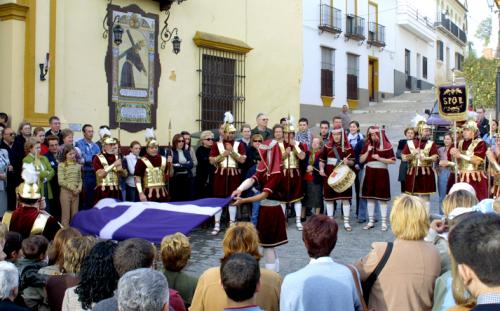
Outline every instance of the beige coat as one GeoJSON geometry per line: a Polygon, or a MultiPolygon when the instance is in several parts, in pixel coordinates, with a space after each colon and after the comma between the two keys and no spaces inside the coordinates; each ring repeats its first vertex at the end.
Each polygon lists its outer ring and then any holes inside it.
{"type": "MultiPolygon", "coordinates": [[[[404,310],[417,310],[422,311],[431,310],[433,305],[433,291],[436,278],[440,275],[440,258],[438,250],[430,243],[422,241],[410,241],[396,239],[392,252],[384,268],[372,288],[369,300],[369,307],[378,311],[393,310],[403,311],[404,310]]],[[[366,256],[355,264],[360,273],[362,280],[365,281],[373,271],[381,259],[387,246],[386,242],[376,242],[372,244],[372,251],[366,256]]]]}
{"type": "MultiPolygon", "coordinates": [[[[199,278],[189,311],[216,311],[223,310],[227,305],[227,297],[221,284],[220,277],[220,267],[213,267],[205,271],[199,278]]],[[[267,311],[279,311],[279,302],[281,283],[281,279],[280,275],[273,271],[261,268],[260,290],[256,295],[256,302],[258,306],[267,311]]]]}

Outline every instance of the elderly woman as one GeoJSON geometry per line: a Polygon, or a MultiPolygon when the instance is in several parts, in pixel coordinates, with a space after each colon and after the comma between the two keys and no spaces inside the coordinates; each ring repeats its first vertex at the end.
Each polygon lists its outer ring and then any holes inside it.
{"type": "Polygon", "coordinates": [[[197,278],[189,275],[182,271],[187,264],[191,254],[191,247],[188,238],[183,234],[178,232],[172,235],[165,236],[162,240],[160,251],[164,269],[164,273],[168,281],[169,287],[178,291],[182,298],[186,307],[190,307],[198,280],[197,278]]]}
{"type": "Polygon", "coordinates": [[[392,310],[431,310],[432,306],[434,283],[440,272],[440,259],[438,251],[434,246],[424,241],[429,227],[429,216],[424,202],[415,196],[401,195],[394,202],[390,216],[391,227],[396,239],[393,243],[377,242],[372,244],[372,251],[355,264],[358,269],[363,282],[366,282],[377,268],[382,268],[371,288],[365,289],[365,295],[369,295],[368,307],[377,311],[392,310]],[[388,258],[383,266],[383,257],[388,258]]]}
{"type": "Polygon", "coordinates": [[[68,239],[62,246],[61,252],[63,256],[61,271],[62,275],[55,275],[50,277],[47,282],[46,288],[48,304],[51,310],[52,311],[61,311],[63,300],[66,289],[78,285],[79,281],[78,275],[83,261],[89,253],[98,240],[91,236],[76,236],[68,239]]]}
{"type": "Polygon", "coordinates": [[[196,168],[195,181],[196,197],[198,198],[211,197],[212,187],[213,175],[215,168],[209,161],[209,156],[214,140],[214,134],[210,131],[203,131],[200,136],[200,145],[196,151],[196,157],[198,161],[198,164],[196,168]]]}
{"type": "Polygon", "coordinates": [[[42,274],[53,275],[61,275],[63,272],[65,244],[69,239],[82,236],[78,230],[74,228],[65,228],[59,230],[56,234],[48,249],[49,266],[40,269],[38,273],[42,274]]]}
{"type": "MultiPolygon", "coordinates": [[[[194,294],[190,311],[211,310],[223,310],[227,303],[227,297],[221,285],[220,272],[220,267],[214,267],[205,271],[200,277],[194,294]]],[[[227,230],[223,242],[223,247],[224,255],[221,262],[235,253],[247,253],[253,256],[258,260],[262,257],[259,252],[259,239],[255,227],[249,223],[237,223],[227,230]]],[[[280,275],[270,270],[261,268],[260,289],[256,294],[256,302],[259,307],[267,311],[275,311],[279,310],[279,301],[281,281],[280,275]]]]}
{"type": "Polygon", "coordinates": [[[159,310],[169,310],[169,284],[164,276],[159,272],[149,268],[140,268],[128,272],[121,277],[118,283],[116,294],[117,296],[118,310],[159,310]]]}
{"type": "Polygon", "coordinates": [[[5,261],[1,261],[0,264],[0,310],[13,310],[22,311],[30,309],[19,307],[13,302],[18,294],[19,279],[19,275],[18,270],[15,265],[9,262],[5,261]]]}
{"type": "Polygon", "coordinates": [[[45,209],[50,213],[50,209],[49,202],[53,197],[50,182],[55,175],[55,172],[47,158],[40,155],[41,149],[41,144],[34,138],[29,138],[25,144],[25,151],[26,155],[23,160],[23,163],[30,163],[34,165],[37,172],[39,172],[39,181],[38,185],[42,195],[45,199],[46,207],[45,209]]]}

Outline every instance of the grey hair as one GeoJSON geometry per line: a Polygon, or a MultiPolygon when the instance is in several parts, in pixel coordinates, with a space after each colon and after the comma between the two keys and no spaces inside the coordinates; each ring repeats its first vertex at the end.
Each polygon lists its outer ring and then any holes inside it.
{"type": "Polygon", "coordinates": [[[163,274],[150,268],[140,268],[126,273],[121,277],[118,283],[117,294],[118,305],[122,311],[161,311],[165,304],[169,304],[169,290],[167,280],[163,274]]]}
{"type": "Polygon", "coordinates": [[[257,114],[256,119],[258,119],[262,116],[266,114],[265,113],[261,112],[257,114]]]}
{"type": "Polygon", "coordinates": [[[210,137],[213,138],[214,134],[210,131],[206,130],[208,131],[205,131],[201,132],[200,137],[200,141],[202,140],[210,137]]]}
{"type": "Polygon", "coordinates": [[[19,282],[19,277],[18,270],[15,265],[9,262],[5,261],[0,261],[0,300],[7,299],[12,296],[16,288],[18,288],[19,282]]]}

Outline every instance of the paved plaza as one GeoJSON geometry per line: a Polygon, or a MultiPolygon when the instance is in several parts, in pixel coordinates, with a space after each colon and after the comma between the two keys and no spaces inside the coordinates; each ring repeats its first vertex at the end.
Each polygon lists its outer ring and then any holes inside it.
{"type": "MultiPolygon", "coordinates": [[[[366,133],[366,127],[374,123],[386,126],[387,134],[396,150],[398,140],[402,138],[404,128],[410,125],[410,120],[414,117],[416,112],[423,114],[424,109],[431,109],[434,99],[434,93],[429,91],[417,94],[405,94],[382,103],[363,111],[356,111],[351,114],[351,118],[360,122],[362,132],[366,133]]],[[[349,233],[344,230],[339,210],[337,210],[336,218],[339,224],[339,234],[337,244],[332,254],[333,258],[342,263],[353,263],[369,252],[371,243],[378,241],[392,241],[394,237],[391,231],[381,232],[379,222],[373,230],[362,230],[363,224],[357,224],[355,218],[354,205],[351,212],[351,223],[353,230],[349,233]]],[[[192,256],[187,271],[195,275],[199,275],[209,267],[217,266],[222,255],[222,242],[224,231],[214,237],[210,235],[210,229],[197,229],[191,234],[192,256]]],[[[278,255],[280,259],[280,274],[284,276],[299,269],[307,264],[308,256],[301,237],[301,232],[296,230],[294,218],[290,218],[288,222],[288,243],[277,248],[278,255]]],[[[397,181],[397,177],[399,165],[399,163],[390,166],[391,188],[391,194],[393,198],[400,194],[400,185],[397,181]]],[[[438,198],[436,194],[432,198],[432,213],[437,211],[438,198]]]]}

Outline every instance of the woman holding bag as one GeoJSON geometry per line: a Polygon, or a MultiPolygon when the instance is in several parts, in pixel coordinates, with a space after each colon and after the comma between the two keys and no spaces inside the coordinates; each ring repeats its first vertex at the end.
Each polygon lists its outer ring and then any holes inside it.
{"type": "Polygon", "coordinates": [[[431,244],[424,241],[429,227],[429,217],[424,202],[415,196],[401,195],[394,202],[390,216],[391,228],[396,238],[393,243],[379,242],[373,243],[371,252],[355,264],[360,273],[361,279],[364,284],[364,297],[368,304],[368,308],[379,311],[392,310],[417,310],[422,311],[431,310],[433,305],[433,293],[435,280],[439,276],[441,268],[438,250],[431,244]],[[366,283],[370,279],[374,280],[372,287],[367,289],[366,283]],[[376,269],[378,275],[372,274],[376,269]]]}

